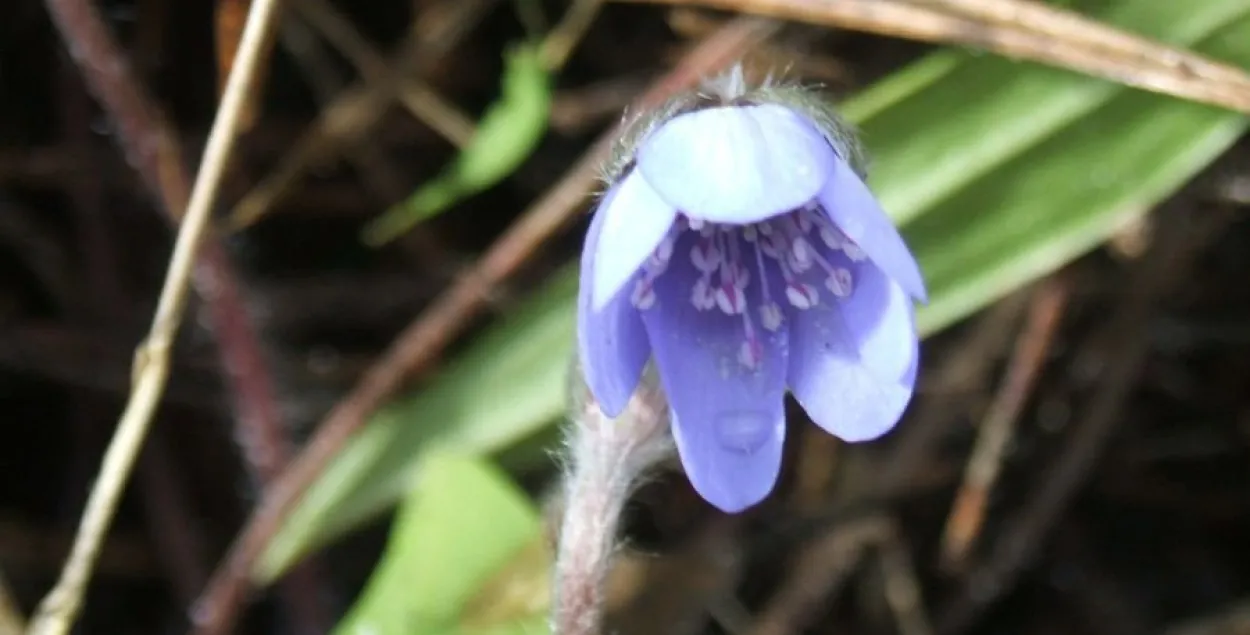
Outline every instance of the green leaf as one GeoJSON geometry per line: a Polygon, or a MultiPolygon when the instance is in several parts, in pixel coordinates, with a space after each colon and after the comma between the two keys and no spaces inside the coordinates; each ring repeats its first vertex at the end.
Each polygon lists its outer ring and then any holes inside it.
{"type": "MultiPolygon", "coordinates": [[[[962,52],[963,63],[903,99],[896,99],[891,106],[875,112],[868,119],[855,121],[861,127],[861,140],[874,159],[869,180],[885,207],[900,225],[932,210],[934,205],[969,184],[981,182],[991,171],[1130,90],[1120,85],[1058,69],[962,52]]],[[[1192,2],[1160,2],[1156,0],[1136,0],[1109,4],[1091,15],[1122,28],[1188,47],[1245,14],[1248,6],[1241,0],[1196,0],[1192,2]]],[[[850,114],[855,114],[856,102],[875,99],[881,88],[875,87],[852,101],[850,114]]],[[[1152,95],[1153,103],[1177,103],[1169,98],[1152,95]]],[[[913,66],[923,67],[934,62],[924,60],[913,66]]]]}
{"type": "Polygon", "coordinates": [[[550,555],[545,551],[539,515],[526,498],[503,473],[483,459],[449,452],[433,451],[422,456],[420,472],[393,525],[386,551],[357,603],[334,631],[341,635],[444,635],[460,634],[529,635],[542,629],[549,585],[546,576],[550,555]]]}
{"type": "MultiPolygon", "coordinates": [[[[849,101],[844,110],[864,132],[864,143],[875,160],[870,181],[904,231],[928,279],[931,301],[917,313],[922,333],[931,334],[1093,248],[1174,191],[1225,150],[1248,126],[1241,115],[1035,65],[947,50],[918,61],[849,101]]],[[[575,274],[571,267],[537,303],[543,317],[523,328],[516,323],[483,341],[420,393],[376,420],[339,458],[287,525],[265,560],[264,577],[272,577],[300,554],[357,525],[398,499],[416,462],[417,451],[432,437],[491,453],[560,417],[564,374],[573,345],[575,274]],[[523,363],[511,361],[516,350],[528,347],[523,363]]],[[[1098,14],[1121,25],[1237,64],[1250,65],[1250,5],[1241,0],[1207,0],[1183,3],[1127,0],[1108,4],[1098,14]]]]}
{"type": "MultiPolygon", "coordinates": [[[[926,272],[932,302],[918,311],[917,319],[922,332],[933,333],[1098,246],[1118,230],[1173,192],[1232,144],[1247,128],[1244,117],[1193,103],[1161,103],[1156,96],[1128,93],[993,172],[991,177],[962,190],[906,227],[904,232],[926,272]]],[[[1242,44],[1250,44],[1250,27],[1241,31],[1247,39],[1242,44]]]]}
{"type": "Polygon", "coordinates": [[[528,43],[511,48],[506,54],[501,96],[485,112],[472,139],[443,173],[420,187],[403,203],[389,210],[366,226],[361,237],[366,243],[377,246],[394,239],[417,224],[444,211],[460,201],[493,186],[511,174],[530,156],[545,134],[550,115],[551,95],[551,78],[541,59],[539,46],[528,43]]]}

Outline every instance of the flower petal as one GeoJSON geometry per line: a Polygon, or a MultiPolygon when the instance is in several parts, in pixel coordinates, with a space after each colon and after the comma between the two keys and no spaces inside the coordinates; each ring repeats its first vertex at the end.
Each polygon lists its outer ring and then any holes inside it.
{"type": "Polygon", "coordinates": [[[692,217],[714,222],[744,224],[758,221],[789,211],[813,200],[831,174],[837,161],[835,152],[824,137],[807,119],[784,106],[769,105],[716,107],[683,114],[666,122],[645,140],[638,153],[638,168],[657,193],[680,211],[692,217]]]}
{"type": "Polygon", "coordinates": [[[602,218],[602,239],[593,244],[594,274],[588,279],[592,287],[593,305],[596,309],[601,308],[617,295],[670,230],[676,218],[676,210],[657,195],[635,169],[605,195],[595,215],[602,218]]]}
{"type": "MultiPolygon", "coordinates": [[[[581,259],[577,333],[579,360],[588,386],[604,413],[611,417],[619,415],[624,409],[637,386],[643,369],[650,355],[650,348],[641,319],[628,294],[620,293],[613,297],[601,308],[596,309],[592,300],[592,282],[595,278],[595,254],[603,236],[606,215],[601,211],[592,218],[581,259]]],[[[614,189],[605,198],[605,203],[614,196],[614,189]]]]}
{"type": "Polygon", "coordinates": [[[871,440],[889,431],[898,421],[912,396],[918,361],[918,341],[911,302],[901,286],[870,263],[864,262],[858,268],[853,296],[833,306],[827,304],[793,314],[790,335],[789,385],[793,394],[814,421],[832,434],[850,442],[871,440]]]}
{"type": "Polygon", "coordinates": [[[822,207],[842,232],[859,246],[878,267],[902,286],[912,298],[927,303],[927,293],[920,268],[895,226],[869,189],[847,163],[839,159],[833,171],[833,175],[825,185],[819,196],[822,207]]]}
{"type": "MultiPolygon", "coordinates": [[[[680,457],[694,488],[713,505],[729,513],[740,511],[762,500],[773,488],[779,472],[785,428],[784,403],[787,356],[787,337],[783,327],[774,333],[760,331],[757,318],[754,327],[761,338],[755,367],[744,366],[739,358],[746,339],[742,315],[728,315],[715,308],[700,312],[691,301],[691,290],[699,273],[686,260],[674,258],[669,270],[656,281],[657,303],[641,313],[652,344],[657,370],[672,411],[673,430],[680,457]]],[[[693,244],[688,231],[675,249],[684,254],[693,244]]],[[[758,308],[757,299],[749,295],[748,312],[758,308]]]]}

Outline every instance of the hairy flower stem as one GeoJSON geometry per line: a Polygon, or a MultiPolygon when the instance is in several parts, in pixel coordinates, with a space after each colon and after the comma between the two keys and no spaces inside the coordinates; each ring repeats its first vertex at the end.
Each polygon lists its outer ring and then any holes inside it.
{"type": "Polygon", "coordinates": [[[585,387],[579,367],[574,373],[575,382],[568,437],[569,465],[565,480],[565,508],[561,525],[554,577],[553,630],[556,635],[600,635],[604,609],[604,586],[617,545],[616,538],[623,506],[647,469],[673,453],[666,404],[652,377],[647,377],[622,414],[614,420],[604,415],[585,387]]]}

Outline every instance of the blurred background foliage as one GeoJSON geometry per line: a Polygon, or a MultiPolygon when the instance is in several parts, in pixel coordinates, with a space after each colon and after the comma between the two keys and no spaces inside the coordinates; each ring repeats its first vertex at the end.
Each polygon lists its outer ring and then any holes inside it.
{"type": "MultiPolygon", "coordinates": [[[[1246,115],[1066,70],[970,50],[791,22],[744,55],[749,68],[823,85],[861,132],[871,163],[870,182],[918,255],[932,299],[918,314],[927,342],[919,397],[898,432],[879,442],[850,448],[794,428],[782,484],[769,502],[739,518],[718,517],[671,471],[643,490],[630,510],[626,554],[612,583],[612,626],[624,633],[1233,633],[1244,626],[1250,587],[1247,370],[1250,248],[1246,115]],[[1010,399],[1016,402],[993,491],[972,492],[961,474],[1010,399]],[[919,593],[908,604],[889,594],[900,584],[919,593]]],[[[268,441],[295,448],[400,330],[475,261],[528,204],[537,201],[639,94],[730,15],[686,8],[492,0],[344,3],[292,0],[227,189],[221,231],[264,356],[282,426],[268,441]]],[[[550,517],[559,510],[557,453],[573,339],[579,225],[547,243],[506,287],[486,289],[493,315],[471,322],[445,355],[350,438],[277,531],[253,572],[271,594],[250,612],[241,632],[336,632],[348,635],[539,632],[546,629],[550,517]]],[[[95,106],[38,1],[16,0],[0,9],[0,275],[5,326],[0,345],[0,470],[0,613],[20,620],[52,579],[127,386],[130,349],[142,334],[168,254],[171,233],[114,144],[125,129],[95,106]]],[[[139,633],[184,630],[190,605],[267,479],[255,467],[256,440],[234,420],[205,323],[191,321],[180,341],[168,395],[88,599],[83,632],[139,633]]],[[[201,144],[243,2],[132,0],[98,4],[141,81],[175,124],[190,157],[201,144]]],[[[1089,0],[1060,3],[1103,23],[1242,67],[1250,67],[1250,1],[1089,0]]]]}

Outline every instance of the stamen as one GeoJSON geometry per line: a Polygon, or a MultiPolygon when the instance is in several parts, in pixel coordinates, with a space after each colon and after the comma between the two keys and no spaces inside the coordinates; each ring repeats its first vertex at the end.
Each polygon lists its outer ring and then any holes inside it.
{"type": "Polygon", "coordinates": [[[774,258],[786,284],[785,293],[788,301],[793,307],[803,310],[809,309],[819,303],[819,295],[815,288],[797,279],[796,272],[792,272],[787,262],[791,259],[788,254],[788,246],[781,230],[770,234],[769,248],[763,251],[774,258]]]}
{"type": "Polygon", "coordinates": [[[850,296],[853,290],[853,279],[850,270],[845,268],[836,268],[825,281],[825,287],[838,298],[845,298],[850,296]]]}
{"type": "Polygon", "coordinates": [[[722,255],[716,243],[710,239],[702,239],[697,241],[691,250],[691,261],[698,270],[706,274],[716,271],[720,267],[722,260],[722,255]]]}
{"type": "Polygon", "coordinates": [[[789,241],[789,245],[785,252],[787,256],[788,263],[794,272],[803,273],[811,268],[814,250],[801,231],[795,219],[791,217],[780,220],[782,228],[789,241]]]}
{"type": "Polygon", "coordinates": [[[830,249],[843,251],[852,262],[860,262],[866,259],[866,255],[859,246],[834,225],[832,221],[824,215],[822,211],[818,208],[805,208],[796,213],[801,223],[805,219],[814,223],[818,228],[822,240],[830,249]]]}
{"type": "Polygon", "coordinates": [[[801,310],[809,309],[819,303],[819,295],[815,288],[806,283],[798,282],[787,286],[786,291],[787,298],[792,306],[801,310]]]}
{"type": "Polygon", "coordinates": [[[767,241],[753,241],[755,256],[760,284],[762,303],[760,310],[761,326],[771,332],[775,332],[779,329],[782,322],[782,315],[781,308],[772,300],[767,277],[761,243],[767,241]]]}
{"type": "Polygon", "coordinates": [[[674,233],[671,232],[664,237],[656,248],[643,264],[643,268],[655,277],[667,270],[673,253],[676,238],[674,233]]]}
{"type": "Polygon", "coordinates": [[[647,310],[654,306],[657,300],[656,294],[654,290],[654,279],[643,275],[637,280],[631,295],[631,303],[640,310],[647,310]]]}
{"type": "Polygon", "coordinates": [[[717,310],[728,316],[742,316],[742,338],[738,352],[738,362],[748,369],[758,369],[763,361],[768,343],[761,336],[764,332],[775,333],[784,325],[787,310],[806,310],[820,305],[821,293],[815,276],[806,273],[817,266],[824,272],[823,285],[837,298],[846,298],[854,291],[853,269],[835,265],[824,248],[859,251],[815,205],[808,205],[789,214],[748,225],[725,225],[682,216],[671,238],[667,237],[657,247],[637,280],[633,296],[634,305],[644,310],[656,304],[653,281],[668,268],[677,237],[687,229],[696,233],[689,248],[689,261],[696,272],[688,301],[700,311],[717,310]],[[778,275],[784,283],[786,310],[774,295],[769,280],[778,275]],[[759,296],[750,298],[753,306],[749,307],[747,291],[754,276],[759,282],[759,296]],[[752,257],[742,251],[744,245],[753,252],[754,267],[743,260],[752,257]],[[813,232],[819,233],[823,246],[810,237],[813,232]]]}
{"type": "Polygon", "coordinates": [[[783,319],[782,311],[780,306],[774,302],[769,302],[760,307],[761,321],[762,327],[771,332],[776,332],[781,326],[783,319]]]}
{"type": "Polygon", "coordinates": [[[716,299],[713,291],[709,274],[703,274],[696,282],[692,290],[691,302],[699,311],[706,311],[711,309],[716,306],[716,299]]]}
{"type": "MultiPolygon", "coordinates": [[[[715,292],[716,303],[723,312],[729,315],[736,315],[744,312],[746,301],[744,290],[737,282],[736,274],[739,268],[727,258],[722,257],[720,264],[720,283],[715,292]]],[[[726,236],[728,232],[717,232],[715,237],[722,254],[727,254],[726,236]]]]}
{"type": "Polygon", "coordinates": [[[836,297],[841,298],[849,297],[853,290],[853,276],[850,270],[846,268],[833,266],[822,254],[814,250],[812,255],[816,261],[827,274],[824,284],[836,297]]]}

